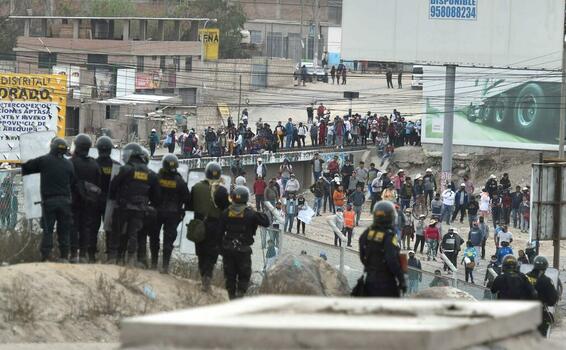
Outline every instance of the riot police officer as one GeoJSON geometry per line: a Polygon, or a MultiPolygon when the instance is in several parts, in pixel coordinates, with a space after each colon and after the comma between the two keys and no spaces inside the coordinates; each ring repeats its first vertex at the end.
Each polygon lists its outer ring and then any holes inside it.
{"type": "Polygon", "coordinates": [[[397,214],[394,205],[388,201],[380,201],[374,206],[373,213],[373,224],[363,232],[359,239],[360,257],[366,273],[365,287],[365,295],[370,296],[393,297],[400,297],[400,292],[406,292],[406,284],[400,261],[400,249],[398,240],[394,230],[394,225],[397,221],[397,214]]]}
{"type": "Polygon", "coordinates": [[[222,185],[221,174],[222,170],[219,164],[215,162],[211,162],[206,165],[205,172],[206,179],[195,184],[192,188],[189,209],[193,211],[195,219],[199,219],[204,221],[205,231],[205,237],[203,241],[195,243],[196,253],[198,260],[199,271],[201,275],[203,287],[204,291],[209,291],[214,267],[217,261],[220,250],[221,239],[221,235],[219,231],[219,221],[220,215],[229,205],[228,190],[222,185]]]}
{"type": "Polygon", "coordinates": [[[158,180],[162,195],[162,201],[157,207],[157,220],[150,235],[151,265],[153,269],[157,268],[159,249],[161,227],[163,226],[163,242],[162,273],[168,273],[169,265],[174,243],[177,237],[177,228],[179,224],[183,219],[185,214],[185,209],[188,205],[190,194],[186,183],[177,171],[179,164],[177,157],[172,154],[164,156],[162,163],[162,167],[158,174],[158,180]]]}
{"type": "MultiPolygon", "coordinates": [[[[145,154],[142,147],[136,143],[131,143],[122,148],[123,159],[126,164],[120,168],[120,171],[110,183],[109,198],[117,201],[119,214],[117,216],[119,221],[120,233],[120,242],[126,241],[127,259],[127,264],[131,266],[139,266],[138,261],[138,254],[145,256],[145,252],[138,251],[138,236],[144,224],[144,218],[150,201],[154,203],[159,203],[160,199],[160,191],[157,179],[150,171],[145,162],[145,154]]],[[[110,248],[109,254],[112,256],[118,256],[119,246],[110,248]],[[114,250],[118,248],[118,252],[114,250]]]]}
{"type": "MultiPolygon", "coordinates": [[[[101,193],[98,208],[97,222],[100,217],[104,223],[104,218],[110,182],[114,165],[118,165],[120,164],[111,158],[111,152],[114,146],[112,140],[106,136],[102,136],[97,140],[96,145],[98,152],[98,158],[96,159],[101,171],[100,183],[101,193]]],[[[107,228],[105,233],[105,237],[107,253],[107,261],[110,263],[116,263],[117,256],[111,256],[109,253],[112,246],[116,247],[120,244],[116,241],[117,237],[117,234],[113,234],[112,230],[107,228]]]]}
{"type": "Polygon", "coordinates": [[[42,261],[46,261],[51,258],[51,253],[53,246],[53,231],[56,222],[57,224],[57,235],[61,262],[66,262],[69,257],[69,246],[70,232],[72,224],[71,207],[71,190],[74,185],[75,177],[73,165],[70,161],[63,156],[69,152],[69,147],[66,141],[61,138],[55,138],[51,141],[50,148],[50,152],[43,156],[27,161],[22,166],[22,176],[38,173],[41,175],[40,184],[40,189],[42,209],[42,221],[43,235],[40,248],[42,261]]]}
{"type": "Polygon", "coordinates": [[[513,255],[509,254],[502,259],[502,274],[498,275],[493,282],[491,288],[490,287],[492,293],[497,295],[497,299],[504,300],[537,300],[537,295],[535,290],[525,275],[519,272],[517,259],[513,255]]]}
{"type": "Polygon", "coordinates": [[[554,320],[554,318],[548,307],[554,306],[558,302],[559,296],[557,291],[549,277],[545,275],[545,272],[548,267],[548,260],[542,256],[536,256],[533,262],[533,270],[527,273],[526,275],[529,281],[536,291],[539,299],[543,305],[543,313],[542,322],[538,328],[541,334],[546,337],[550,327],[554,320]]]}
{"type": "Polygon", "coordinates": [[[220,232],[222,235],[222,247],[223,265],[226,288],[230,299],[233,299],[244,296],[247,291],[252,271],[251,258],[252,251],[251,246],[254,242],[254,236],[258,226],[268,227],[270,223],[269,217],[266,214],[257,212],[247,205],[249,198],[249,190],[243,186],[236,186],[231,194],[232,203],[227,209],[223,211],[220,217],[220,232]]]}
{"type": "Polygon", "coordinates": [[[76,183],[72,198],[73,226],[71,234],[71,250],[70,259],[72,263],[78,262],[83,263],[87,263],[87,252],[88,254],[88,262],[94,263],[97,246],[97,239],[100,222],[98,219],[98,213],[95,209],[99,204],[101,192],[100,183],[101,173],[100,168],[96,160],[88,156],[89,151],[93,143],[87,134],[78,134],[74,141],[75,147],[71,160],[73,164],[75,173],[76,183]]]}

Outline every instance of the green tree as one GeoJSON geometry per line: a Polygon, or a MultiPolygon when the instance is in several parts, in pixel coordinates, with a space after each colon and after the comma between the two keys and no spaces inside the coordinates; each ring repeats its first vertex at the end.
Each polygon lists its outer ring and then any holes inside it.
{"type": "Polygon", "coordinates": [[[196,17],[213,18],[217,19],[217,23],[208,22],[207,28],[220,28],[220,58],[242,58],[246,57],[246,52],[241,48],[240,44],[242,37],[240,32],[243,28],[246,21],[246,16],[240,4],[235,2],[230,4],[225,0],[197,0],[190,2],[184,2],[176,6],[175,15],[182,17],[196,17]]]}
{"type": "Polygon", "coordinates": [[[14,22],[7,17],[0,17],[0,60],[13,58],[13,49],[16,44],[16,39],[18,35],[18,29],[14,22]]]}
{"type": "Polygon", "coordinates": [[[84,15],[93,16],[93,17],[100,16],[130,16],[135,15],[136,9],[134,3],[130,0],[90,0],[88,5],[83,11],[84,15]]]}

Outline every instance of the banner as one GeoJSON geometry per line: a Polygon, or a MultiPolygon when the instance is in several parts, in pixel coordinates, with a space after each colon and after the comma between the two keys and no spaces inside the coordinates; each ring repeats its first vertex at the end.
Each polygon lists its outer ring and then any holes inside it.
{"type": "MultiPolygon", "coordinates": [[[[483,146],[540,150],[556,150],[558,142],[561,76],[561,72],[514,70],[478,68],[461,68],[456,68],[454,128],[453,140],[456,145],[483,146]]],[[[423,83],[424,113],[422,131],[422,141],[426,143],[442,143],[444,115],[445,75],[445,67],[423,67],[423,83]]]]}
{"type": "Polygon", "coordinates": [[[53,131],[63,138],[65,134],[65,124],[67,93],[67,80],[65,75],[15,74],[3,72],[0,76],[0,161],[17,162],[21,160],[19,143],[21,134],[43,131],[53,131]]]}
{"type": "Polygon", "coordinates": [[[216,28],[210,29],[199,29],[199,41],[204,42],[204,60],[218,60],[219,56],[219,42],[220,30],[216,28]]]}
{"type": "Polygon", "coordinates": [[[156,89],[160,88],[161,76],[161,71],[155,71],[151,72],[137,72],[135,79],[135,89],[156,89]]]}
{"type": "Polygon", "coordinates": [[[67,88],[72,89],[74,99],[80,99],[81,92],[80,91],[80,67],[76,66],[66,65],[56,65],[58,66],[53,66],[52,70],[52,74],[61,75],[65,75],[67,78],[67,88]]]}

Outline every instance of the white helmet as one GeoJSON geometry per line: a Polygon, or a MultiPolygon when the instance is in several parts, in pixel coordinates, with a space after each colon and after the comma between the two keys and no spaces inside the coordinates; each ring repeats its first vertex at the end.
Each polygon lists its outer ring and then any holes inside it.
{"type": "Polygon", "coordinates": [[[427,168],[426,170],[427,174],[428,172],[432,172],[432,169],[431,168],[427,168]]]}

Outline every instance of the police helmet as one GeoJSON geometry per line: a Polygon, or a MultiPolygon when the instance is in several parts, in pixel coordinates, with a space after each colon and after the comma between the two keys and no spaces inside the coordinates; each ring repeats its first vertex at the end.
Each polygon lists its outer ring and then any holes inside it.
{"type": "Polygon", "coordinates": [[[50,144],[50,152],[57,155],[62,155],[67,154],[69,150],[69,145],[64,139],[57,137],[53,139],[52,140],[50,144]]]}
{"type": "Polygon", "coordinates": [[[247,203],[249,199],[249,191],[247,187],[243,186],[236,186],[232,192],[231,195],[232,202],[239,204],[247,204],[247,203]]]}
{"type": "Polygon", "coordinates": [[[171,154],[167,154],[163,159],[162,162],[162,168],[167,171],[170,172],[175,172],[179,165],[178,159],[175,155],[171,154]]]}
{"type": "Polygon", "coordinates": [[[92,142],[91,137],[85,134],[80,134],[78,135],[77,135],[74,141],[75,149],[74,148],[74,153],[79,156],[84,156],[88,155],[88,153],[92,145],[92,142]]]}
{"type": "Polygon", "coordinates": [[[544,271],[548,268],[549,264],[547,259],[543,256],[538,256],[534,258],[533,263],[533,269],[535,270],[544,271]]]}
{"type": "Polygon", "coordinates": [[[209,162],[206,167],[205,170],[206,179],[211,180],[216,180],[220,179],[222,171],[221,166],[216,162],[209,162]]]}
{"type": "Polygon", "coordinates": [[[503,258],[502,263],[502,270],[508,272],[513,271],[517,271],[518,266],[518,262],[516,258],[511,254],[508,254],[503,258]]]}
{"type": "Polygon", "coordinates": [[[145,156],[143,148],[137,143],[128,143],[122,150],[122,160],[126,163],[133,159],[136,159],[140,161],[143,161],[144,156],[145,156]]]}
{"type": "Polygon", "coordinates": [[[373,209],[373,221],[374,225],[383,226],[389,226],[394,224],[397,220],[397,212],[392,202],[384,200],[377,202],[373,209]]]}
{"type": "Polygon", "coordinates": [[[142,162],[147,165],[149,162],[151,155],[150,157],[150,153],[145,147],[141,147],[142,149],[143,154],[141,158],[142,162]]]}
{"type": "Polygon", "coordinates": [[[107,136],[102,136],[97,140],[96,145],[96,147],[98,151],[99,156],[110,156],[112,150],[114,146],[112,140],[107,136]]]}

